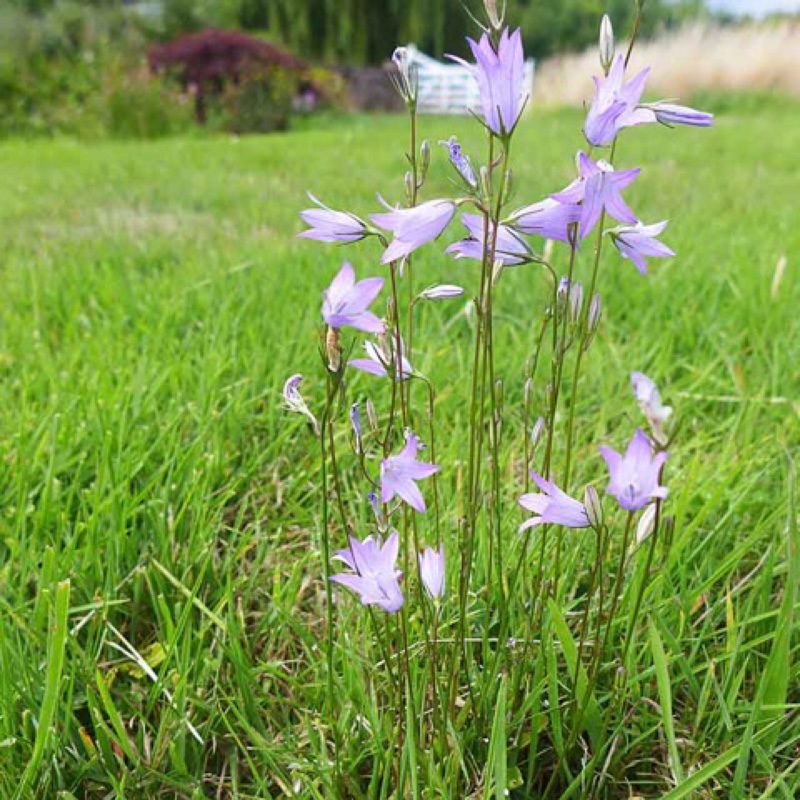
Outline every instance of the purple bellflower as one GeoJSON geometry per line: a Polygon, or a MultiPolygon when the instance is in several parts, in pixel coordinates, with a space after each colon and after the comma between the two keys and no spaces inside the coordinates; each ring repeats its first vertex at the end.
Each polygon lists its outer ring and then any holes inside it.
{"type": "Polygon", "coordinates": [[[589,143],[595,146],[604,146],[610,144],[622,129],[655,121],[652,112],[638,107],[650,70],[646,69],[637,74],[632,80],[626,83],[624,79],[625,67],[625,56],[619,54],[614,60],[608,76],[604,78],[595,77],[595,94],[584,124],[584,133],[589,143]]]}
{"type": "Polygon", "coordinates": [[[300,212],[301,219],[309,225],[309,229],[298,234],[298,238],[305,238],[330,243],[351,243],[364,238],[369,233],[365,222],[358,217],[347,212],[333,210],[326,206],[309,192],[309,197],[319,208],[311,208],[300,212]]]}
{"type": "Polygon", "coordinates": [[[647,273],[646,257],[669,258],[675,255],[674,251],[657,239],[667,227],[667,220],[657,223],[648,225],[638,222],[632,226],[621,226],[609,232],[615,245],[623,257],[631,261],[643,276],[647,273]]]}
{"type": "Polygon", "coordinates": [[[419,556],[419,565],[422,582],[431,597],[435,600],[439,599],[443,596],[445,589],[445,568],[444,545],[440,545],[438,551],[428,546],[419,556]]]}
{"type": "Polygon", "coordinates": [[[653,456],[650,441],[639,428],[629,444],[624,456],[611,448],[600,447],[600,451],[606,462],[610,476],[607,492],[616,498],[623,509],[630,511],[638,511],[653,499],[665,499],[669,491],[664,487],[659,485],[660,472],[668,456],[667,452],[660,452],[653,456]]]}
{"type": "Polygon", "coordinates": [[[395,530],[382,545],[370,535],[362,542],[353,537],[349,537],[350,547],[337,551],[334,558],[346,564],[354,572],[332,575],[330,580],[344,586],[360,595],[362,604],[378,606],[388,613],[395,613],[403,606],[404,598],[399,583],[402,572],[395,568],[399,549],[399,536],[395,530]]]}
{"type": "Polygon", "coordinates": [[[542,201],[522,208],[514,212],[506,223],[521,233],[527,235],[538,235],[550,240],[562,241],[567,243],[571,242],[570,226],[579,221],[581,214],[581,207],[576,204],[564,204],[553,199],[549,198],[542,201]]]}
{"type": "Polygon", "coordinates": [[[310,410],[300,392],[299,387],[303,380],[302,374],[296,374],[289,377],[286,381],[283,388],[283,399],[287,410],[305,416],[311,424],[315,434],[319,436],[320,432],[319,424],[314,415],[310,410]]]}
{"type": "Polygon", "coordinates": [[[423,497],[415,482],[429,477],[441,470],[440,466],[417,461],[416,457],[420,442],[417,436],[413,433],[408,436],[404,449],[397,455],[388,457],[382,461],[380,473],[381,499],[383,503],[388,503],[397,495],[415,510],[421,513],[425,513],[426,507],[423,497]]]}
{"type": "Polygon", "coordinates": [[[581,204],[580,215],[579,235],[582,240],[594,229],[604,211],[613,218],[621,222],[633,225],[638,222],[637,218],[622,198],[621,191],[629,186],[639,175],[640,169],[615,171],[610,164],[602,160],[595,162],[583,152],[579,152],[577,160],[580,177],[559,193],[552,195],[553,200],[570,205],[581,204]]]}
{"type": "Polygon", "coordinates": [[[454,216],[456,207],[453,202],[446,200],[432,200],[411,208],[393,208],[387,205],[388,212],[371,215],[371,219],[380,227],[394,233],[394,239],[384,252],[381,263],[386,264],[403,258],[423,245],[435,239],[443,232],[454,216]]]}
{"type": "Polygon", "coordinates": [[[531,493],[522,495],[518,501],[521,506],[535,515],[520,526],[519,532],[543,523],[556,524],[575,529],[591,527],[585,506],[580,502],[569,496],[553,483],[546,480],[531,470],[531,476],[542,493],[531,493]]]}
{"type": "Polygon", "coordinates": [[[492,132],[499,136],[510,134],[516,125],[528,97],[524,85],[524,57],[520,29],[510,34],[506,28],[502,33],[496,51],[487,33],[483,35],[479,42],[466,38],[476,62],[474,66],[459,58],[450,55],[451,59],[467,67],[476,79],[479,87],[481,105],[485,123],[492,132]]]}
{"type": "MultiPolygon", "coordinates": [[[[484,216],[476,214],[464,214],[460,219],[469,232],[469,238],[453,243],[444,251],[458,259],[465,258],[479,261],[483,261],[485,236],[484,229],[484,216]]],[[[497,239],[494,251],[494,262],[509,266],[522,264],[529,260],[532,254],[529,246],[508,226],[500,224],[497,229],[497,239]]],[[[487,247],[491,252],[491,241],[486,241],[487,247]]],[[[492,225],[489,232],[493,231],[492,225]]]]}
{"type": "Polygon", "coordinates": [[[710,127],[713,123],[714,115],[684,106],[663,101],[655,103],[642,105],[642,109],[653,113],[656,121],[668,126],[677,125],[684,125],[696,127],[710,127]]]}
{"type": "MultiPolygon", "coordinates": [[[[393,337],[390,345],[388,337],[382,346],[370,341],[364,342],[364,349],[368,357],[364,359],[354,359],[349,362],[350,367],[384,378],[388,376],[394,360],[393,337]]],[[[395,363],[396,380],[407,380],[413,374],[413,368],[404,355],[404,347],[401,339],[401,350],[400,363],[395,363]]]]}
{"type": "Polygon", "coordinates": [[[346,326],[369,333],[380,334],[384,332],[384,324],[376,315],[368,310],[369,305],[376,299],[384,284],[384,278],[369,278],[356,282],[353,267],[346,261],[323,294],[322,315],[329,328],[338,329],[346,326]]]}

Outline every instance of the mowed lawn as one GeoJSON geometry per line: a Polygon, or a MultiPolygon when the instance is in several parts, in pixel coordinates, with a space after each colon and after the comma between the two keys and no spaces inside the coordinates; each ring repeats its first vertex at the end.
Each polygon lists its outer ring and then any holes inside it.
{"type": "MultiPolygon", "coordinates": [[[[0,263],[2,267],[0,354],[0,797],[14,797],[28,768],[21,797],[325,797],[324,697],[324,595],[320,567],[317,444],[300,419],[281,410],[281,386],[290,373],[303,373],[305,398],[319,410],[325,392],[317,350],[320,295],[345,257],[363,274],[381,274],[377,247],[369,241],[344,250],[296,239],[308,189],[331,205],[364,215],[379,209],[374,193],[400,201],[407,130],[403,118],[353,117],[317,129],[267,137],[178,139],[156,142],[16,142],[0,144],[0,263]],[[67,629],[54,626],[57,584],[71,581],[67,629]]],[[[711,131],[643,130],[622,137],[616,166],[645,168],[626,196],[644,221],[671,220],[665,239],[679,256],[654,264],[647,278],[608,251],[599,276],[604,318],[584,374],[579,406],[577,484],[604,482],[598,443],[622,447],[638,422],[627,374],[641,369],[658,382],[682,424],[667,473],[675,528],[669,558],[659,567],[650,619],[666,645],[674,732],[665,740],[663,702],[649,657],[643,654],[641,717],[621,749],[609,797],[662,797],[677,781],[732,753],[689,797],[797,797],[800,750],[798,625],[789,633],[788,696],[764,712],[760,692],[789,575],[790,493],[800,437],[800,116],[783,106],[724,113],[711,131]],[[765,721],[784,717],[781,727],[761,735],[765,721]],[[668,743],[677,743],[681,766],[671,763],[668,743]]],[[[472,329],[461,299],[422,308],[411,361],[438,386],[443,502],[455,531],[472,329]]],[[[549,291],[545,271],[528,266],[505,272],[495,296],[498,371],[505,383],[509,452],[521,453],[524,372],[549,291]]],[[[513,146],[514,184],[518,206],[540,199],[573,179],[581,115],[552,112],[527,117],[513,146]]],[[[368,725],[357,723],[371,699],[362,679],[371,673],[358,636],[363,610],[350,600],[340,603],[341,627],[343,761],[367,794],[372,758],[368,725]]],[[[477,161],[483,137],[466,119],[422,119],[422,135],[435,144],[426,198],[454,192],[441,140],[456,132],[477,161]]],[[[417,257],[414,281],[478,285],[478,266],[440,254],[459,233],[457,225],[417,257]]],[[[385,399],[387,388],[365,374],[351,379],[352,398],[385,399]]],[[[585,573],[578,545],[565,565],[568,582],[585,573]]],[[[508,468],[508,498],[520,493],[519,472],[508,468]]],[[[508,523],[508,548],[515,547],[517,514],[508,523]]],[[[536,384],[533,403],[543,403],[545,386],[536,384]]],[[[556,250],[555,267],[566,273],[564,254],[556,250]]],[[[363,489],[344,465],[353,492],[363,489]]]]}

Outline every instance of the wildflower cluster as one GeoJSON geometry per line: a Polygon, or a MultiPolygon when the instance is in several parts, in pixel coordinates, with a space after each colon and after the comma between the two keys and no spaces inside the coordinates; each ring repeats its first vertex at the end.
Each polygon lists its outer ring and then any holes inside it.
{"type": "MultiPolygon", "coordinates": [[[[498,696],[497,676],[507,676],[510,688],[504,696],[512,709],[532,690],[542,629],[569,597],[560,572],[566,552],[589,553],[587,587],[574,633],[578,650],[569,672],[585,674],[582,685],[573,678],[566,714],[568,734],[543,782],[545,794],[556,790],[566,764],[574,758],[610,647],[623,648],[623,668],[636,630],[665,500],[664,469],[674,428],[654,382],[639,371],[631,374],[634,395],[651,432],[632,427],[612,436],[630,440],[623,454],[600,442],[580,465],[580,473],[604,482],[619,511],[606,512],[594,484],[575,497],[576,402],[584,356],[593,343],[601,319],[600,274],[606,240],[644,275],[648,259],[675,256],[661,240],[668,222],[644,223],[624,196],[641,174],[640,167],[618,167],[617,152],[624,131],[649,123],[708,127],[712,116],[670,103],[642,103],[649,70],[628,76],[628,55],[615,55],[612,26],[607,16],[601,24],[600,59],[604,74],[595,78],[595,94],[582,127],[589,147],[575,156],[576,177],[564,189],[511,209],[511,143],[529,101],[520,31],[504,27],[504,12],[487,0],[488,25],[478,41],[467,40],[475,63],[454,59],[468,68],[480,90],[480,117],[488,141],[485,164],[462,150],[455,135],[443,143],[461,195],[421,200],[431,154],[427,141],[417,147],[417,79],[408,51],[396,50],[397,86],[409,110],[411,144],[404,202],[364,218],[321,204],[300,213],[308,227],[300,237],[345,245],[368,238],[377,245],[372,264],[381,274],[359,279],[350,263],[342,265],[323,294],[321,341],[326,391],[319,424],[299,392],[300,375],[290,378],[284,391],[286,407],[307,417],[320,438],[322,459],[322,560],[328,593],[329,703],[337,704],[332,582],[398,621],[394,635],[373,615],[364,624],[381,647],[387,670],[395,660],[405,668],[402,687],[390,680],[388,705],[401,721],[431,718],[430,728],[405,732],[444,751],[449,731],[465,723],[457,708],[467,704],[476,729],[484,732],[498,696]],[[457,216],[467,234],[444,252],[481,264],[472,277],[475,315],[471,385],[464,401],[468,429],[454,434],[436,425],[436,387],[417,367],[425,362],[424,349],[414,335],[419,302],[457,298],[466,290],[446,282],[414,294],[411,279],[425,248],[440,237],[457,216]],[[539,317],[527,321],[538,333],[527,373],[521,376],[525,399],[520,414],[510,416],[495,363],[495,288],[506,267],[544,266],[530,275],[531,284],[549,276],[548,299],[539,317]],[[637,597],[623,637],[617,619],[637,515],[637,542],[651,541],[645,577],[630,591],[637,597]],[[365,383],[365,390],[388,401],[380,414],[372,397],[365,404],[368,425],[362,425],[361,403],[348,400],[356,370],[386,380],[389,392],[365,383]],[[341,409],[348,406],[357,474],[344,481],[336,431],[341,409]],[[444,431],[469,444],[461,464],[437,462],[435,444],[444,431]],[[507,446],[508,429],[521,419],[525,452],[521,469],[507,446]],[[356,343],[341,341],[345,329],[374,336],[361,343],[366,357],[349,358],[356,343]],[[422,692],[411,658],[431,663],[430,675],[422,692]],[[372,525],[356,512],[364,497],[372,510],[372,525]],[[348,496],[346,489],[362,481],[362,496],[348,496]],[[378,297],[388,292],[384,314],[375,311],[378,297]],[[347,569],[331,575],[331,560],[347,569]],[[346,545],[330,556],[332,541],[346,545]]],[[[623,710],[627,691],[619,691],[607,712],[609,726],[623,710]]]]}

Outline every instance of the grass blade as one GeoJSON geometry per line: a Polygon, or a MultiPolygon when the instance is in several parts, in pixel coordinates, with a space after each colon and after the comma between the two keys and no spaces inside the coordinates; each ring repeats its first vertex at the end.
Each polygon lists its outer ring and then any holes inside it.
{"type": "Polygon", "coordinates": [[[669,674],[667,660],[662,640],[655,625],[650,627],[651,648],[656,672],[663,726],[669,753],[670,766],[676,785],[680,785],[685,781],[676,740],[674,727],[671,684],[669,674]]]}

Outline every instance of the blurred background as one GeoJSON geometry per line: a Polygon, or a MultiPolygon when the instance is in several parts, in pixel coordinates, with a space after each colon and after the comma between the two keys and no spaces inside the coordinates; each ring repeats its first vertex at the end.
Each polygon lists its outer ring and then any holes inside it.
{"type": "MultiPolygon", "coordinates": [[[[464,4],[481,17],[478,0],[131,0],[0,0],[0,137],[45,136],[151,138],[192,131],[268,132],[351,111],[389,111],[399,109],[389,81],[389,57],[396,44],[414,43],[422,52],[441,59],[444,53],[465,55],[464,37],[479,31],[463,11],[464,4]]],[[[637,60],[654,66],[651,91],[659,96],[701,100],[714,111],[732,92],[800,94],[800,0],[647,0],[643,47],[637,49],[637,60]]],[[[628,31],[634,11],[633,0],[509,0],[508,21],[524,30],[526,54],[536,60],[535,106],[580,105],[592,90],[585,76],[596,71],[595,43],[599,16],[605,11],[612,16],[620,39],[628,31]]]]}

